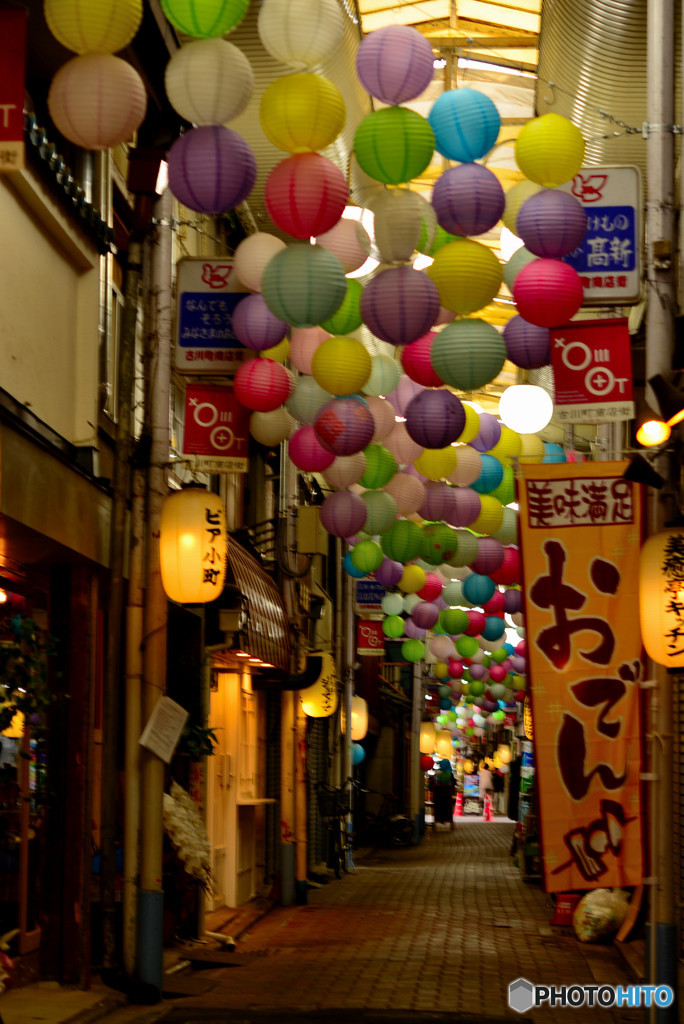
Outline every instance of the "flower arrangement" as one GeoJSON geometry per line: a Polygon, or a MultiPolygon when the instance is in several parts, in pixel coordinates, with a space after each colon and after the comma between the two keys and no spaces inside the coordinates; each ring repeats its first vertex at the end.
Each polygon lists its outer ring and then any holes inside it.
{"type": "Polygon", "coordinates": [[[210,863],[210,846],[205,824],[193,799],[178,783],[172,781],[169,794],[163,795],[163,826],[186,872],[193,878],[198,881],[207,892],[211,892],[213,887],[210,863]]]}

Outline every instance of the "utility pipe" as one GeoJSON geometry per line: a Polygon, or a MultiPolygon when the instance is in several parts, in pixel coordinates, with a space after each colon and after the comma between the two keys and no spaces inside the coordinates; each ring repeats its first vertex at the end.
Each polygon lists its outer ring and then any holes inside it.
{"type": "Polygon", "coordinates": [[[308,898],[308,853],[307,828],[307,717],[301,706],[300,700],[296,700],[295,721],[295,800],[296,846],[295,895],[297,905],[306,905],[308,898]]]}
{"type": "Polygon", "coordinates": [[[280,789],[280,837],[281,863],[280,867],[281,883],[281,905],[292,906],[295,902],[296,815],[295,810],[295,710],[297,699],[297,691],[285,691],[281,692],[281,766],[280,789]]]}

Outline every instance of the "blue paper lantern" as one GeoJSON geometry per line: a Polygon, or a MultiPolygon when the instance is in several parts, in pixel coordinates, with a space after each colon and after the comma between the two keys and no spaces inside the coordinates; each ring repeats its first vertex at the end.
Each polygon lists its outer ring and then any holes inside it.
{"type": "Polygon", "coordinates": [[[466,86],[443,93],[435,102],[428,117],[434,133],[436,148],[440,154],[450,159],[463,163],[480,159],[492,148],[498,136],[500,125],[500,116],[494,102],[484,94],[466,86]]]}
{"type": "Polygon", "coordinates": [[[471,604],[481,606],[490,600],[496,588],[496,584],[488,576],[472,573],[463,582],[463,592],[464,596],[471,604]]]}

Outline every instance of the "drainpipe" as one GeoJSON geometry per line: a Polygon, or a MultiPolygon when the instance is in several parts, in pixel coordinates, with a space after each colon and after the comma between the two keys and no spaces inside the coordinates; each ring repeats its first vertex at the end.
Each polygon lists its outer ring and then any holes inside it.
{"type": "Polygon", "coordinates": [[[307,830],[307,717],[300,704],[296,699],[295,722],[295,807],[296,841],[295,897],[297,905],[306,905],[308,901],[308,853],[307,830]]]}
{"type": "Polygon", "coordinates": [[[295,809],[295,713],[297,698],[297,691],[283,691],[281,695],[281,777],[280,781],[281,873],[281,905],[290,906],[295,905],[296,820],[295,809]]]}
{"type": "MultiPolygon", "coordinates": [[[[652,0],[647,6],[647,142],[646,277],[647,285],[646,326],[646,380],[658,373],[669,374],[673,367],[676,296],[674,239],[675,235],[674,114],[674,0],[652,0]]],[[[652,677],[655,681],[651,706],[652,732],[650,739],[651,772],[655,777],[651,792],[649,826],[651,841],[649,945],[649,981],[656,985],[670,985],[676,995],[677,983],[677,948],[671,832],[673,816],[673,706],[672,683],[664,666],[651,665],[652,677]]],[[[649,488],[646,531],[651,534],[662,529],[667,519],[665,501],[649,488]]],[[[651,1008],[649,1019],[660,1024],[674,1024],[678,1015],[676,998],[669,1008],[651,1008]]],[[[657,470],[672,482],[677,494],[678,484],[672,466],[664,465],[657,470]]],[[[654,396],[647,394],[650,403],[654,396]]]]}
{"type": "MultiPolygon", "coordinates": [[[[152,276],[151,319],[146,357],[148,370],[146,403],[147,429],[150,440],[150,460],[147,483],[146,575],[143,647],[143,723],[147,722],[159,699],[166,691],[167,601],[161,582],[159,551],[159,533],[162,503],[167,493],[164,469],[169,460],[169,421],[173,304],[172,279],[172,197],[168,188],[154,206],[155,235],[151,243],[152,276]]],[[[141,846],[138,915],[137,974],[150,999],[161,999],[163,958],[163,913],[164,899],[162,880],[164,762],[149,751],[141,748],[141,846]]]]}
{"type": "MultiPolygon", "coordinates": [[[[343,740],[344,744],[342,762],[343,777],[341,782],[346,786],[345,780],[353,777],[351,725],[351,712],[354,681],[355,647],[355,627],[353,608],[353,594],[354,582],[353,578],[345,574],[345,646],[344,685],[343,696],[345,711],[345,731],[343,740]]],[[[347,815],[347,828],[350,832],[353,828],[351,815],[347,815]]],[[[339,568],[342,573],[341,562],[339,568]]]]}
{"type": "Polygon", "coordinates": [[[420,728],[423,704],[422,665],[419,661],[413,665],[411,726],[410,739],[410,767],[409,771],[410,789],[410,814],[414,824],[414,843],[418,843],[424,829],[424,802],[423,792],[424,788],[421,783],[420,754],[419,744],[420,740],[420,728]]]}

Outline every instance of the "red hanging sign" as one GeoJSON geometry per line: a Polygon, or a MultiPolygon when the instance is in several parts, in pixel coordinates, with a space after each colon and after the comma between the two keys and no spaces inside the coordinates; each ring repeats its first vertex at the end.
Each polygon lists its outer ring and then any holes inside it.
{"type": "Polygon", "coordinates": [[[250,412],[237,401],[231,387],[220,385],[202,385],[188,384],[186,391],[183,454],[198,456],[198,468],[213,472],[246,472],[250,412]]]}
{"type": "Polygon", "coordinates": [[[551,354],[555,385],[555,415],[558,420],[570,423],[630,420],[634,415],[630,337],[626,318],[573,322],[551,330],[551,354]]]}
{"type": "Polygon", "coordinates": [[[15,171],[24,168],[24,112],[25,72],[26,10],[17,9],[13,10],[0,10],[0,172],[15,171]]]}
{"type": "Polygon", "coordinates": [[[385,653],[385,636],[382,629],[382,622],[377,620],[357,619],[357,654],[363,656],[383,656],[385,653]]]}

